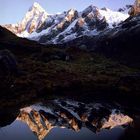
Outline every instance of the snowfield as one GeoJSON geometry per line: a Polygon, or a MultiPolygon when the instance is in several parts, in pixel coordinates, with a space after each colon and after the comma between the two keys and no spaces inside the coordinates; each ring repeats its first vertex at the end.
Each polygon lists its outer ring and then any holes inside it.
{"type": "Polygon", "coordinates": [[[84,35],[89,36],[94,36],[99,35],[100,32],[108,28],[112,28],[116,27],[120,23],[128,18],[129,16],[127,13],[123,12],[113,11],[107,8],[104,8],[100,9],[95,6],[91,5],[85,9],[83,11],[79,12],[74,9],[71,9],[62,13],[51,15],[53,14],[49,14],[36,2],[35,2],[26,14],[22,21],[17,24],[12,24],[14,25],[10,26],[12,32],[13,30],[15,34],[20,37],[26,38],[40,42],[43,36],[43,44],[45,44],[50,43],[50,42],[55,44],[69,41],[84,35]],[[18,27],[19,31],[14,31],[18,27]],[[44,39],[46,36],[46,40],[44,39]]]}

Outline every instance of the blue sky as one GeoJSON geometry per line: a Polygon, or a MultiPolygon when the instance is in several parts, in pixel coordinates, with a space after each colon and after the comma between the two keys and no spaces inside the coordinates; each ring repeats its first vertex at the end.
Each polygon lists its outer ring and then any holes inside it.
{"type": "Polygon", "coordinates": [[[71,9],[69,8],[74,8],[80,11],[81,11],[88,6],[92,4],[98,7],[107,7],[111,9],[117,9],[121,7],[122,7],[127,4],[131,4],[134,3],[135,0],[0,0],[0,24],[13,23],[15,23],[19,21],[23,18],[25,14],[34,2],[38,2],[47,12],[51,14],[64,11],[67,10],[71,9]]]}

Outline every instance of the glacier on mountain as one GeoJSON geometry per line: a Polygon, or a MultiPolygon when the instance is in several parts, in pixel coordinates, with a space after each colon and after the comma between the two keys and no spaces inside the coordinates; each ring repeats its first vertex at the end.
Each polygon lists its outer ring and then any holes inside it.
{"type": "Polygon", "coordinates": [[[116,27],[120,23],[128,18],[130,16],[126,13],[124,13],[117,11],[113,11],[107,8],[104,8],[100,9],[93,5],[91,5],[79,13],[76,9],[71,9],[62,13],[51,15],[53,14],[49,14],[36,2],[35,2],[26,14],[22,21],[17,24],[5,25],[5,27],[20,37],[27,38],[31,40],[35,40],[43,44],[54,43],[52,44],[63,43],[69,41],[82,36],[84,35],[91,36],[95,36],[99,34],[102,31],[108,28],[112,28],[116,27]]]}

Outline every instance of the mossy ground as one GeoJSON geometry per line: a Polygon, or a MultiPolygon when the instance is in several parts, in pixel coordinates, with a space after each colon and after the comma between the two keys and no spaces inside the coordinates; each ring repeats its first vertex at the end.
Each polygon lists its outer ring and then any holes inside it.
{"type": "Polygon", "coordinates": [[[70,96],[73,94],[78,96],[84,94],[88,97],[88,94],[95,96],[95,93],[101,97],[110,96],[114,97],[115,94],[123,95],[139,95],[140,91],[140,78],[134,77],[136,78],[127,78],[125,79],[121,77],[126,77],[130,75],[134,75],[140,72],[140,70],[138,69],[128,67],[105,57],[91,52],[87,52],[79,49],[75,47],[65,48],[60,47],[56,46],[45,46],[35,43],[37,42],[26,40],[28,39],[22,39],[17,37],[13,34],[4,28],[0,27],[0,49],[7,49],[11,51],[15,56],[18,62],[18,68],[21,74],[13,78],[13,82],[9,90],[7,86],[5,91],[7,92],[7,88],[10,95],[15,95],[25,97],[29,96],[29,98],[38,96],[43,95],[43,97],[49,95],[57,95],[62,94],[70,96]],[[69,60],[65,60],[64,57],[68,55],[70,56],[69,60]]]}
{"type": "Polygon", "coordinates": [[[110,94],[112,91],[112,95],[118,92],[130,94],[134,88],[134,87],[138,87],[137,91],[136,92],[140,91],[138,85],[139,82],[126,84],[120,82],[120,78],[128,75],[132,75],[140,71],[137,69],[127,67],[97,54],[86,52],[82,50],[74,48],[61,49],[57,48],[42,48],[40,52],[33,53],[22,57],[21,55],[17,58],[19,62],[18,68],[25,73],[14,80],[13,87],[14,92],[18,94],[34,94],[36,95],[59,94],[63,93],[67,95],[70,94],[74,94],[78,95],[89,93],[94,95],[97,94],[110,94]],[[54,52],[62,52],[67,54],[72,57],[69,61],[61,60],[47,59],[50,61],[43,61],[50,57],[46,54],[54,52]]]}

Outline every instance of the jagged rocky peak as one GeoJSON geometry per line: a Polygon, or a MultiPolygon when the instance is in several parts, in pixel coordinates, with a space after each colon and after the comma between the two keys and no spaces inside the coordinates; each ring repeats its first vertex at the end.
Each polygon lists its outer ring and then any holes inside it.
{"type": "Polygon", "coordinates": [[[76,19],[78,16],[78,11],[77,11],[74,9],[70,9],[67,13],[67,15],[65,19],[68,21],[72,21],[72,19],[76,19]]]}
{"type": "Polygon", "coordinates": [[[59,21],[56,27],[57,31],[58,30],[64,31],[69,25],[70,27],[70,25],[74,20],[78,18],[78,11],[75,10],[75,9],[71,9],[66,12],[64,12],[62,17],[61,19],[61,15],[57,15],[60,16],[59,21]]]}
{"type": "Polygon", "coordinates": [[[133,16],[140,14],[140,0],[136,0],[134,4],[129,12],[130,15],[133,16]]]}
{"type": "Polygon", "coordinates": [[[41,12],[45,12],[45,11],[41,6],[39,3],[35,2],[34,2],[32,6],[30,7],[29,11],[36,10],[40,11],[41,12]]]}
{"type": "Polygon", "coordinates": [[[35,31],[40,28],[47,18],[48,16],[47,12],[45,12],[45,11],[36,1],[29,9],[27,13],[26,13],[24,18],[23,18],[21,22],[14,24],[9,24],[5,25],[6,28],[16,34],[17,36],[22,37],[26,37],[31,33],[35,31]]]}
{"type": "Polygon", "coordinates": [[[88,35],[89,36],[97,35],[102,31],[103,31],[108,28],[114,28],[114,24],[116,26],[121,22],[125,20],[129,17],[129,15],[121,12],[113,11],[107,8],[104,8],[100,9],[93,5],[88,6],[87,8],[80,12],[74,9],[71,9],[60,14],[48,15],[45,11],[39,4],[35,2],[30,8],[26,14],[22,21],[17,24],[6,25],[5,27],[20,37],[24,37],[29,39],[39,41],[37,42],[47,44],[52,43],[57,44],[66,42],[72,40],[81,36],[88,35]]]}
{"type": "Polygon", "coordinates": [[[39,18],[41,16],[45,17],[44,18],[48,16],[47,12],[41,7],[39,3],[35,2],[34,2],[32,6],[31,6],[23,19],[24,20],[26,18],[30,18],[34,16],[34,17],[37,16],[39,16],[35,18],[39,18]]]}
{"type": "Polygon", "coordinates": [[[20,23],[23,28],[23,32],[25,30],[29,33],[31,33],[38,29],[44,22],[48,16],[48,15],[42,7],[36,2],[35,2],[26,14],[21,23],[20,23]]]}
{"type": "Polygon", "coordinates": [[[67,14],[72,15],[74,15],[77,11],[75,9],[71,9],[69,10],[68,10],[67,14]]]}
{"type": "Polygon", "coordinates": [[[86,17],[88,14],[92,12],[93,13],[96,15],[98,15],[99,11],[100,10],[96,7],[97,6],[91,5],[85,9],[82,13],[82,17],[86,17]]]}
{"type": "Polygon", "coordinates": [[[101,8],[101,10],[108,11],[109,9],[105,7],[101,8]]]}
{"type": "Polygon", "coordinates": [[[125,13],[127,14],[130,10],[132,7],[132,5],[128,4],[130,5],[126,5],[123,7],[118,9],[118,12],[125,13]]]}

